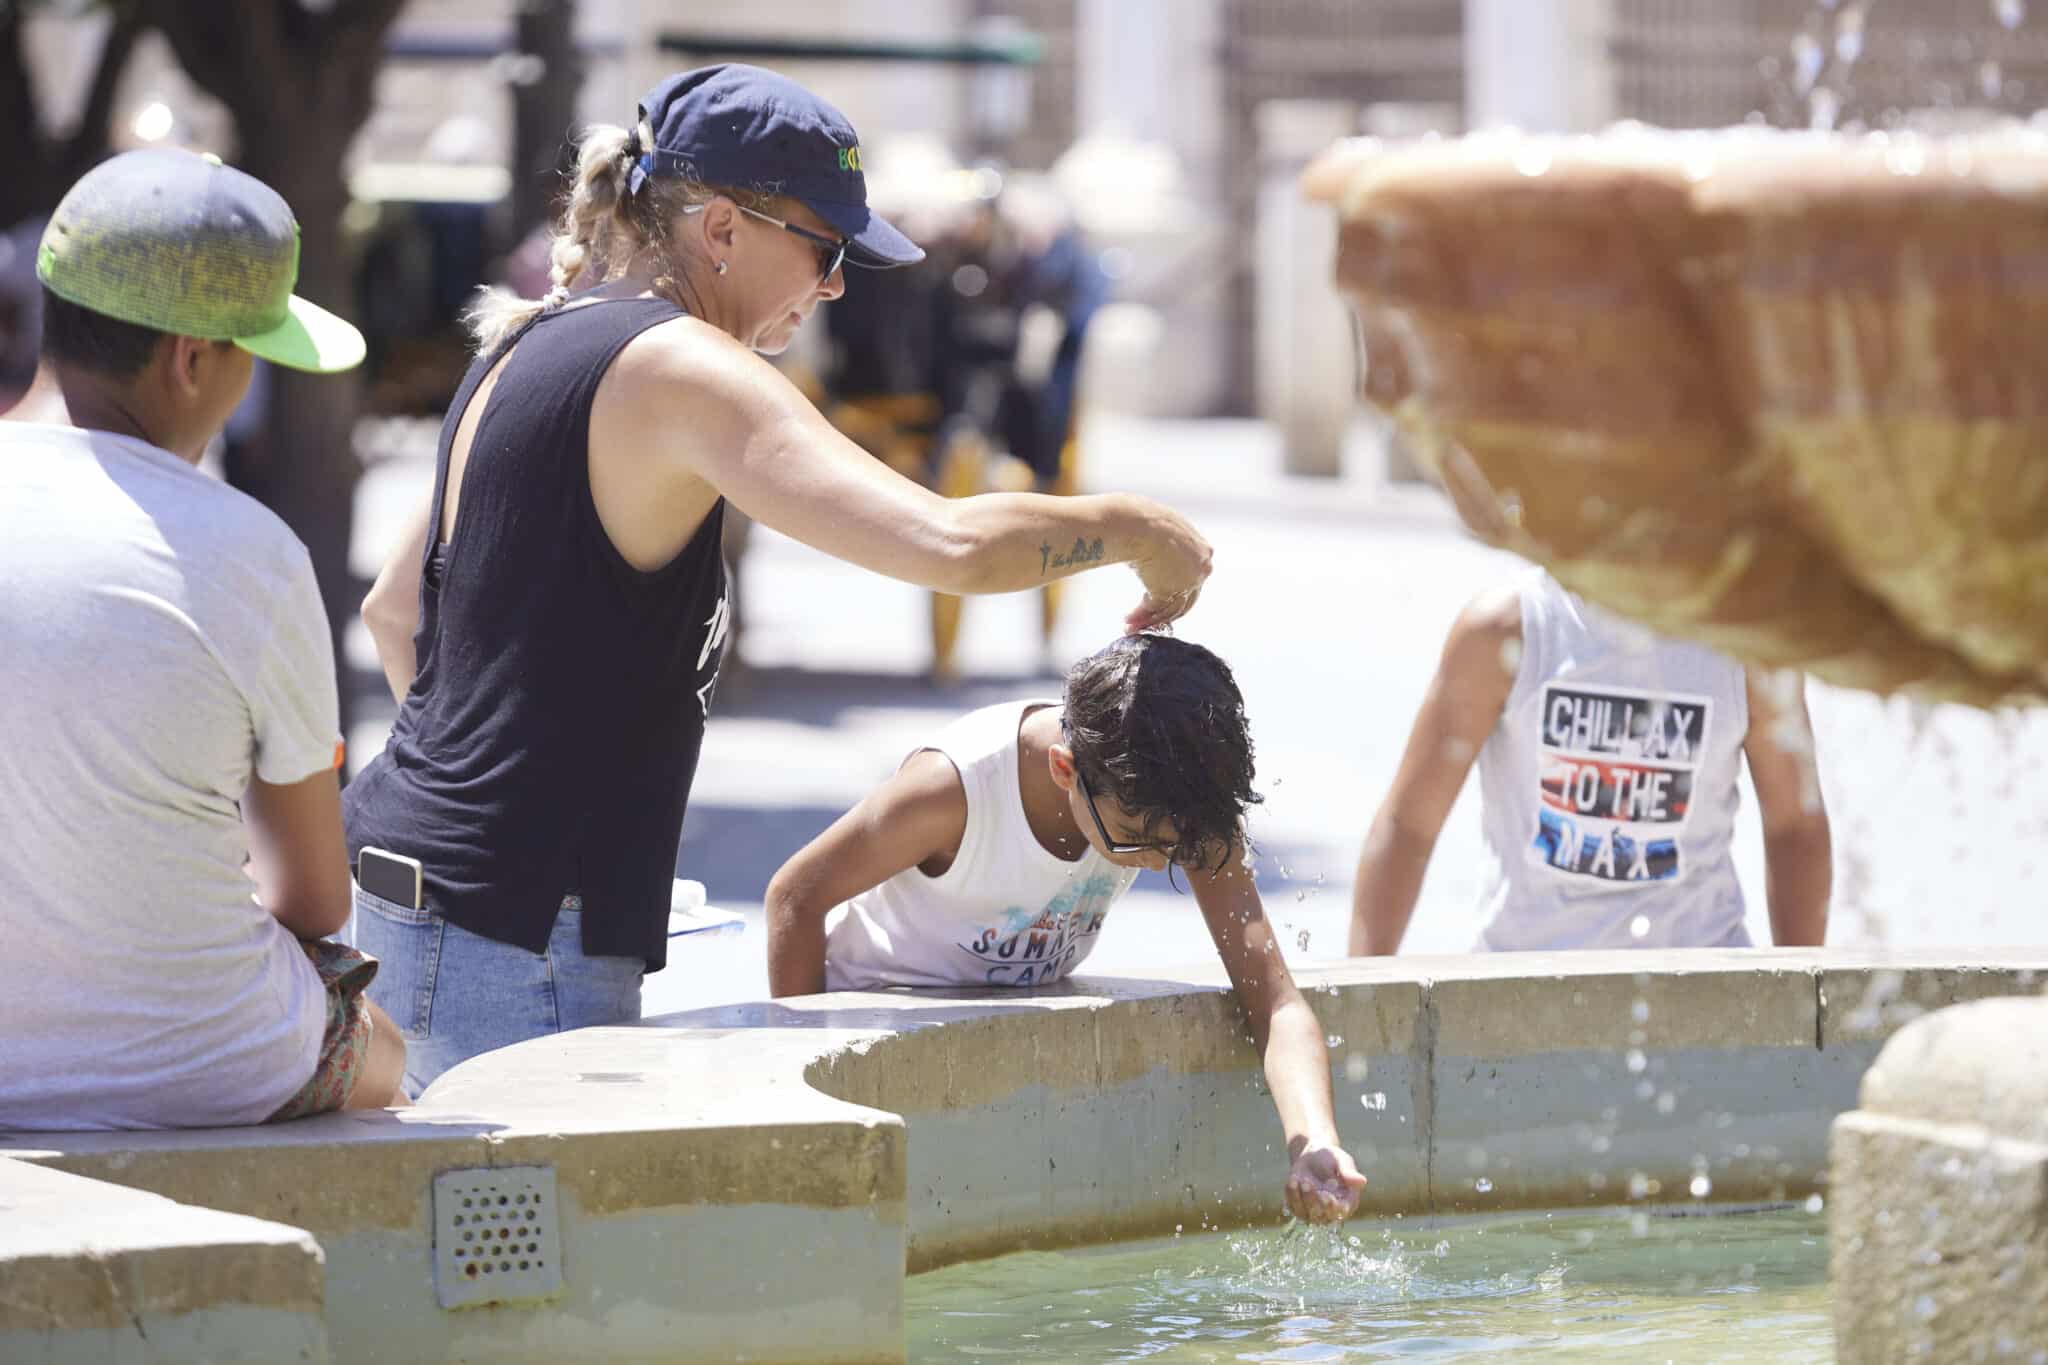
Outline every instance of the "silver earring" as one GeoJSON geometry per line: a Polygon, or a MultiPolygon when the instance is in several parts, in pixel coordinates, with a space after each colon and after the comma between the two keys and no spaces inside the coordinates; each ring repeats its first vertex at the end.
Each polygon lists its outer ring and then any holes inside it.
{"type": "Polygon", "coordinates": [[[722,260],[716,262],[715,267],[716,273],[722,276],[727,273],[727,263],[722,260]]]}

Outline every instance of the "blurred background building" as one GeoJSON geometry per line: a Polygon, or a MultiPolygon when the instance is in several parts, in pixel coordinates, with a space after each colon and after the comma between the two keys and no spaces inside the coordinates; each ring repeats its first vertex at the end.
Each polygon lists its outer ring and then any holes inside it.
{"type": "MultiPolygon", "coordinates": [[[[369,114],[347,149],[354,247],[395,280],[432,276],[405,298],[366,296],[371,328],[396,335],[428,324],[539,217],[548,197],[531,161],[552,155],[574,123],[627,117],[635,94],[679,64],[746,56],[788,67],[840,104],[864,132],[878,179],[891,178],[890,149],[941,149],[955,160],[1050,174],[1109,267],[1118,299],[1150,314],[1112,313],[1101,336],[1120,362],[1097,373],[1150,374],[1149,384],[1102,382],[1102,400],[1142,412],[1289,415],[1295,335],[1327,339],[1330,319],[1303,318],[1316,266],[1300,259],[1318,235],[1286,201],[1285,183],[1313,151],[1344,132],[1409,136],[1503,123],[1544,130],[1588,130],[1622,118],[1670,126],[1929,121],[2028,111],[2048,84],[2048,31],[2025,23],[2025,0],[1274,0],[764,0],[740,8],[647,0],[371,0],[389,11],[369,114]],[[471,204],[481,236],[465,248],[450,246],[465,214],[446,208],[434,226],[438,255],[377,244],[377,229],[425,204],[471,204]],[[1129,361],[1169,336],[1176,354],[1169,370],[1129,361]],[[1015,63],[957,61],[970,44],[1016,55],[1015,63]]],[[[236,152],[234,116],[183,68],[154,15],[181,7],[168,0],[32,0],[6,7],[7,98],[51,136],[73,128],[101,100],[108,147],[163,141],[236,152]],[[123,53],[114,73],[97,69],[110,45],[123,53]]],[[[218,11],[348,11],[363,0],[208,0],[218,11]]],[[[1328,433],[1303,432],[1302,468],[1325,467],[1335,455],[1328,433]]],[[[27,218],[38,205],[0,203],[27,218]]]]}

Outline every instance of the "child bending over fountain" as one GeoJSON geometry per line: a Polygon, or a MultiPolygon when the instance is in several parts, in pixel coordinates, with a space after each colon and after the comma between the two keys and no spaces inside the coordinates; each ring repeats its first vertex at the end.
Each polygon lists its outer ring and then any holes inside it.
{"type": "Polygon", "coordinates": [[[1128,636],[1073,666],[1063,700],[1030,700],[987,706],[958,720],[908,757],[896,773],[781,867],[767,890],[769,980],[775,996],[888,986],[1038,986],[1066,977],[1092,950],[1110,909],[1144,868],[1174,868],[1187,877],[1253,1032],[1293,1158],[1284,1193],[1289,1211],[1312,1222],[1339,1221],[1355,1208],[1365,1180],[1337,1140],[1322,1030],[1282,960],[1249,869],[1242,817],[1252,802],[1253,755],[1240,692],[1224,662],[1199,646],[1159,634],[1128,636]]]}

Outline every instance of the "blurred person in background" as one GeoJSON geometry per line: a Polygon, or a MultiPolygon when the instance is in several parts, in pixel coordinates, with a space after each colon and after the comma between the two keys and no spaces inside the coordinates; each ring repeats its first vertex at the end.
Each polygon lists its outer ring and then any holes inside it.
{"type": "Polygon", "coordinates": [[[0,413],[8,410],[28,389],[37,369],[40,330],[41,288],[36,277],[35,259],[45,220],[37,217],[0,232],[0,413]]]}
{"type": "Polygon", "coordinates": [[[1744,899],[1730,854],[1742,764],[1751,772],[1765,842],[1768,912],[1776,945],[1817,947],[1824,939],[1832,875],[1830,825],[1821,797],[1801,679],[1795,675],[1759,676],[1704,646],[1666,639],[1579,598],[1541,569],[1529,569],[1512,584],[1473,599],[1455,622],[1393,781],[1368,833],[1354,883],[1349,951],[1353,956],[1395,953],[1411,918],[1437,837],[1475,759],[1481,772],[1483,829],[1489,858],[1478,950],[1749,946],[1744,899]]]}
{"type": "Polygon", "coordinates": [[[416,1090],[465,1057],[552,1031],[638,1019],[643,973],[663,966],[676,849],[731,619],[720,545],[725,498],[764,524],[872,571],[953,593],[1012,592],[1102,564],[1130,563],[1146,590],[1127,625],[1162,625],[1191,606],[1209,569],[1209,546],[1179,515],[1141,497],[996,495],[949,501],[894,473],[845,438],[771,364],[818,305],[841,295],[845,263],[880,268],[913,264],[923,252],[867,206],[858,137],[837,110],[777,73],[735,64],[679,73],[645,96],[635,125],[587,130],[543,301],[491,294],[472,313],[479,354],[445,418],[433,496],[362,606],[400,710],[387,747],[346,790],[350,849],[376,846],[422,864],[418,903],[401,904],[355,889],[355,941],[387,962],[375,988],[413,1044],[407,1082],[416,1090]]]}

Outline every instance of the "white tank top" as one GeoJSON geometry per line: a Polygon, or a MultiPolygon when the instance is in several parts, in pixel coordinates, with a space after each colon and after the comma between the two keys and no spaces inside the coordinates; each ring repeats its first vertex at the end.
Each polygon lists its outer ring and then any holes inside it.
{"type": "Polygon", "coordinates": [[[947,727],[927,748],[947,756],[960,775],[967,801],[967,820],[958,853],[944,874],[932,878],[913,866],[835,909],[827,918],[827,989],[868,989],[884,986],[1037,986],[1068,976],[1092,951],[1112,903],[1128,890],[1139,870],[1114,865],[1090,846],[1078,862],[1066,862],[1046,850],[1031,832],[1023,809],[1019,776],[1019,728],[1027,713],[1058,701],[1000,703],[971,713],[947,727]]]}
{"type": "Polygon", "coordinates": [[[1742,750],[1749,722],[1742,666],[1705,647],[1667,640],[1578,598],[1540,570],[1519,584],[1522,647],[1517,676],[1500,721],[1479,753],[1484,833],[1492,866],[1482,900],[1480,950],[1748,945],[1743,902],[1730,854],[1742,750]]]}

